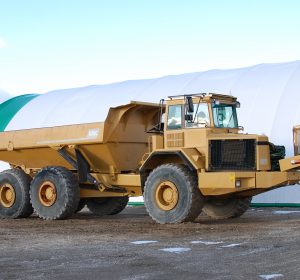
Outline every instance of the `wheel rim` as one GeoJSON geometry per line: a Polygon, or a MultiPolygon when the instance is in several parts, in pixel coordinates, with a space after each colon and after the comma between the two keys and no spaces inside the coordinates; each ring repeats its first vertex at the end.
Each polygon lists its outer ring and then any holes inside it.
{"type": "Polygon", "coordinates": [[[14,190],[13,186],[9,184],[4,184],[0,189],[0,202],[3,207],[8,208],[12,207],[15,202],[16,198],[15,190],[14,190]]]}
{"type": "Polygon", "coordinates": [[[52,206],[55,202],[57,197],[56,187],[55,186],[52,182],[46,181],[40,186],[39,191],[39,200],[42,205],[48,207],[52,206]]]}
{"type": "Polygon", "coordinates": [[[165,181],[158,185],[155,195],[157,205],[159,208],[165,211],[169,211],[175,208],[178,202],[178,192],[177,188],[175,184],[169,181],[165,181]]]}

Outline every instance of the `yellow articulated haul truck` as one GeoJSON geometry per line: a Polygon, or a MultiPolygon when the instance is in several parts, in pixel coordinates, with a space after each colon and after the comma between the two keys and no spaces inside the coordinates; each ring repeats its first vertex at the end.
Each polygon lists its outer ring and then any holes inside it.
{"type": "MultiPolygon", "coordinates": [[[[104,121],[78,124],[57,125],[56,121],[28,127],[26,116],[31,116],[33,123],[44,114],[51,119],[55,113],[45,112],[49,102],[45,97],[25,96],[3,103],[0,107],[0,114],[2,118],[0,137],[0,160],[10,163],[11,169],[4,171],[0,174],[0,218],[24,218],[30,216],[34,211],[40,218],[53,220],[66,218],[80,210],[86,205],[91,212],[98,215],[111,215],[119,213],[126,207],[129,197],[143,195],[146,209],[151,217],[158,223],[177,223],[191,221],[197,218],[202,210],[212,218],[217,219],[239,217],[248,209],[253,196],[279,187],[298,183],[300,179],[300,156],[285,159],[285,150],[283,146],[276,146],[270,143],[267,136],[243,133],[238,121],[236,110],[240,105],[234,96],[216,94],[195,94],[180,96],[171,96],[158,104],[135,102],[109,109],[104,121]],[[45,107],[37,105],[38,98],[45,99],[45,107]]],[[[69,112],[66,106],[65,118],[69,112]]]]}

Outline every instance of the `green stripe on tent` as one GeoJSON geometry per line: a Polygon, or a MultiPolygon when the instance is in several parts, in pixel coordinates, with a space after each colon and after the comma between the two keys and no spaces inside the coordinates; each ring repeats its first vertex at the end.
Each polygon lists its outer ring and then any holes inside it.
{"type": "Polygon", "coordinates": [[[39,95],[35,94],[27,94],[25,95],[17,96],[6,101],[1,104],[0,105],[0,132],[3,132],[9,123],[19,110],[30,101],[39,95]]]}
{"type": "Polygon", "coordinates": [[[251,203],[251,206],[254,207],[300,207],[300,203],[251,203]]]}
{"type": "Polygon", "coordinates": [[[144,202],[129,202],[128,205],[131,206],[144,206],[144,202]]]}

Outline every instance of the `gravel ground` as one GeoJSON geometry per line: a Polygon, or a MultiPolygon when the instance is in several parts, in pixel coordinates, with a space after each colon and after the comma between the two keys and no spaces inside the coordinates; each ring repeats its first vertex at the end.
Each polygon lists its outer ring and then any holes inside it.
{"type": "Polygon", "coordinates": [[[14,220],[0,220],[0,279],[129,279],[231,279],[300,279],[300,210],[284,208],[280,209],[252,208],[242,218],[219,221],[213,221],[202,215],[193,223],[170,225],[160,225],[153,222],[146,213],[144,207],[128,207],[120,214],[115,216],[97,217],[84,210],[66,221],[43,221],[34,216],[28,219],[14,220]]]}

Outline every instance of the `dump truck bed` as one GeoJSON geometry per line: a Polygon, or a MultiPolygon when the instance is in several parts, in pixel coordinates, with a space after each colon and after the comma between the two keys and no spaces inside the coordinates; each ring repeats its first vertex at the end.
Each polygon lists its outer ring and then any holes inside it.
{"type": "Polygon", "coordinates": [[[38,169],[50,165],[64,166],[72,170],[72,166],[63,159],[56,150],[64,147],[69,150],[70,155],[74,154],[74,146],[79,148],[89,163],[92,171],[97,171],[106,172],[112,165],[116,172],[136,170],[142,157],[148,150],[148,136],[147,131],[157,122],[158,104],[132,102],[132,103],[114,108],[111,108],[105,121],[101,122],[61,126],[30,129],[0,132],[0,160],[7,162],[14,166],[19,166],[23,169],[38,169]]]}

